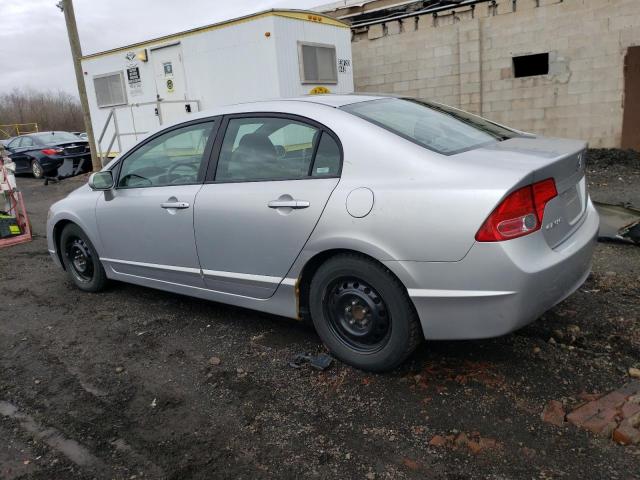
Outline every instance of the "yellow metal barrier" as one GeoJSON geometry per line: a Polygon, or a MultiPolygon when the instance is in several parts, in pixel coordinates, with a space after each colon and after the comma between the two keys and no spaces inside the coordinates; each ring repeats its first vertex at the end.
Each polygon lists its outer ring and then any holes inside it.
{"type": "Polygon", "coordinates": [[[23,123],[21,124],[12,124],[0,125],[0,138],[4,139],[26,134],[39,132],[38,123],[23,123]]]}

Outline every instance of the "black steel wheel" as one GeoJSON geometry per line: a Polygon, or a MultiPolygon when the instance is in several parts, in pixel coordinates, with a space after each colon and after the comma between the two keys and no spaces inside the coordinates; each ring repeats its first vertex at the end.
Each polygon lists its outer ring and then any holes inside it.
{"type": "Polygon", "coordinates": [[[383,348],[390,336],[392,322],[388,308],[379,293],[365,281],[354,277],[336,278],[326,289],[324,301],[325,316],[331,329],[336,336],[350,348],[362,352],[374,352],[383,348]]]}
{"type": "Polygon", "coordinates": [[[71,269],[73,275],[77,277],[80,282],[90,282],[93,278],[94,271],[92,258],[91,257],[91,252],[87,244],[82,238],[71,236],[67,239],[64,253],[68,258],[71,269]]]}
{"type": "Polygon", "coordinates": [[[344,362],[361,369],[371,371],[388,371],[403,362],[413,351],[423,338],[416,312],[403,285],[386,267],[372,259],[358,254],[345,253],[330,258],[318,268],[313,277],[309,289],[309,304],[312,320],[319,335],[332,354],[344,362]]]}
{"type": "Polygon", "coordinates": [[[106,274],[95,249],[93,245],[87,236],[78,225],[69,223],[63,228],[58,245],[64,267],[73,283],[81,290],[91,292],[96,292],[102,290],[106,284],[107,279],[106,274]]]}

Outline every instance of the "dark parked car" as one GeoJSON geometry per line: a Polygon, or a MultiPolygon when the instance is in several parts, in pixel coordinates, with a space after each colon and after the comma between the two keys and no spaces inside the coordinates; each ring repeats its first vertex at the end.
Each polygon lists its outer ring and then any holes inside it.
{"type": "Polygon", "coordinates": [[[16,173],[32,173],[35,178],[49,177],[54,178],[63,178],[87,172],[92,170],[91,156],[88,142],[69,132],[52,131],[24,135],[14,138],[5,148],[9,151],[9,155],[16,164],[16,173]]]}

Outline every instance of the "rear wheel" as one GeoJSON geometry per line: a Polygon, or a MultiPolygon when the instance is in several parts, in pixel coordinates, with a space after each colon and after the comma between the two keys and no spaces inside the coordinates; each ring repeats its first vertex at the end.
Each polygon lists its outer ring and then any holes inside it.
{"type": "Polygon", "coordinates": [[[422,336],[416,313],[403,286],[385,267],[365,257],[354,254],[345,254],[331,258],[318,269],[311,282],[310,306],[313,323],[322,340],[337,358],[358,368],[371,371],[386,371],[394,368],[407,358],[421,341],[422,336]]]}
{"type": "Polygon", "coordinates": [[[39,179],[43,177],[44,176],[44,172],[42,167],[38,161],[34,159],[31,164],[31,168],[34,178],[39,179]]]}
{"type": "Polygon", "coordinates": [[[106,274],[95,249],[89,239],[79,226],[72,224],[68,224],[63,230],[61,234],[59,247],[62,254],[62,258],[66,271],[73,282],[79,289],[89,292],[97,292],[103,289],[107,281],[106,274]]]}

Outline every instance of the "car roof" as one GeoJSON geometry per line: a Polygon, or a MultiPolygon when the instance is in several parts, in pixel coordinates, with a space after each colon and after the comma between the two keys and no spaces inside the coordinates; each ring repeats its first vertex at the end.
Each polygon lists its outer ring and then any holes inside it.
{"type": "Polygon", "coordinates": [[[71,133],[73,132],[61,131],[40,131],[42,132],[37,132],[29,134],[29,135],[43,137],[43,136],[60,134],[63,133],[71,133]]]}
{"type": "MultiPolygon", "coordinates": [[[[373,94],[355,94],[327,94],[307,95],[296,97],[281,99],[284,101],[297,101],[321,104],[338,108],[346,105],[385,98],[389,97],[385,95],[373,94]]],[[[258,104],[262,102],[254,102],[258,104]]]]}
{"type": "MultiPolygon", "coordinates": [[[[300,103],[325,106],[333,108],[338,108],[346,105],[387,98],[397,98],[396,96],[380,94],[329,94],[307,95],[296,97],[268,99],[222,105],[200,111],[191,120],[210,117],[210,116],[240,113],[260,112],[265,109],[271,110],[277,105],[284,106],[288,103],[300,103]]],[[[164,126],[171,126],[180,124],[186,121],[182,119],[164,126]]]]}
{"type": "Polygon", "coordinates": [[[268,99],[222,105],[202,110],[196,113],[189,119],[182,118],[163,125],[155,130],[148,132],[148,137],[168,128],[180,125],[189,121],[200,120],[215,116],[245,113],[255,113],[263,111],[278,111],[287,104],[303,104],[333,108],[339,108],[346,105],[388,98],[402,98],[395,95],[375,94],[361,94],[354,93],[350,94],[329,94],[305,95],[296,97],[268,99]]]}

